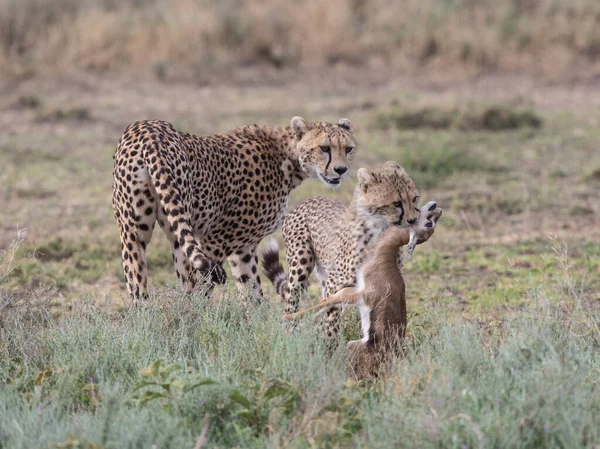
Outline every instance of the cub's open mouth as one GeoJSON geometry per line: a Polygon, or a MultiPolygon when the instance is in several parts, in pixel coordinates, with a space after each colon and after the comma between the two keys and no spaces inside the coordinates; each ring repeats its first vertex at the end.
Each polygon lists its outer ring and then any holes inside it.
{"type": "Polygon", "coordinates": [[[333,179],[324,178],[324,179],[328,184],[333,185],[339,185],[341,180],[339,179],[341,178],[333,179]]]}

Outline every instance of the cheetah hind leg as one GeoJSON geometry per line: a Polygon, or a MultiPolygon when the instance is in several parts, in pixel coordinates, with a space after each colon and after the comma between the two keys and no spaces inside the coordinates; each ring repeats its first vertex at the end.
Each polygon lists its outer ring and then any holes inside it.
{"type": "Polygon", "coordinates": [[[127,224],[119,223],[121,230],[122,262],[128,291],[134,305],[138,304],[140,300],[144,300],[148,298],[147,281],[146,247],[152,237],[153,223],[141,230],[137,223],[131,221],[127,224]]]}

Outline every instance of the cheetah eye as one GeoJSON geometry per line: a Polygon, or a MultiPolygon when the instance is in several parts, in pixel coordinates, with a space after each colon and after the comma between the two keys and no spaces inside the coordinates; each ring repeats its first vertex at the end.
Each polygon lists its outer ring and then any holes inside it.
{"type": "Polygon", "coordinates": [[[354,147],[346,147],[345,150],[346,155],[350,154],[354,149],[354,147]]]}
{"type": "Polygon", "coordinates": [[[331,149],[331,147],[329,146],[320,146],[321,151],[324,153],[330,153],[331,149]]]}
{"type": "Polygon", "coordinates": [[[402,202],[401,201],[397,201],[393,203],[394,207],[399,208],[403,207],[402,206],[402,202]]]}
{"type": "Polygon", "coordinates": [[[413,199],[413,203],[416,204],[417,204],[420,198],[419,196],[415,196],[413,199]]]}

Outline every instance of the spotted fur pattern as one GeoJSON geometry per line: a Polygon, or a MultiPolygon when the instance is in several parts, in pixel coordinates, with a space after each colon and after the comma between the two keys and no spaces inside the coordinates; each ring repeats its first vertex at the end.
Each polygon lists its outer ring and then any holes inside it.
{"type": "Polygon", "coordinates": [[[146,252],[156,221],[165,233],[171,245],[177,277],[191,290],[199,277],[208,278],[209,286],[225,282],[226,276],[221,264],[227,258],[239,289],[250,288],[257,301],[262,295],[257,266],[256,246],[262,238],[279,227],[285,215],[290,192],[307,178],[321,179],[327,186],[336,187],[347,176],[356,145],[353,137],[351,123],[343,118],[336,124],[324,122],[308,122],[296,116],[287,128],[270,127],[253,125],[236,129],[226,134],[200,137],[176,130],[170,123],[157,120],[135,122],[128,127],[118,143],[114,159],[113,210],[120,228],[123,266],[129,292],[134,301],[147,295],[147,273],[146,252]]]}
{"type": "MultiPolygon", "coordinates": [[[[416,186],[403,168],[395,162],[390,161],[372,170],[360,168],[357,175],[358,182],[352,203],[347,207],[333,199],[321,197],[310,198],[295,209],[284,219],[283,234],[289,271],[287,276],[279,263],[278,248],[272,244],[263,252],[263,264],[266,273],[285,303],[285,314],[291,314],[298,310],[300,296],[308,288],[310,275],[314,272],[321,283],[323,297],[331,296],[343,288],[355,286],[357,271],[371,254],[380,235],[392,225],[408,226],[416,222],[421,212],[417,209],[418,193],[416,186]]],[[[339,309],[333,308],[328,311],[325,321],[326,336],[334,340],[339,329],[339,309]]]]}

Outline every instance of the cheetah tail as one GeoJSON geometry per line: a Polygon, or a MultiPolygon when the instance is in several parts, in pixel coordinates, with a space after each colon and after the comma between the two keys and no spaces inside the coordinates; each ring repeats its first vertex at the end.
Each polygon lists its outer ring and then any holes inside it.
{"type": "Polygon", "coordinates": [[[283,267],[279,260],[279,247],[275,239],[271,238],[267,242],[266,246],[262,253],[262,261],[265,274],[274,286],[278,294],[283,298],[288,286],[288,279],[283,267]]]}
{"type": "MultiPolygon", "coordinates": [[[[168,151],[174,155],[180,155],[184,153],[181,147],[176,145],[170,148],[164,148],[157,141],[153,143],[154,135],[151,140],[142,147],[145,162],[152,182],[159,198],[159,207],[163,208],[170,228],[176,239],[174,243],[181,248],[188,258],[193,268],[198,270],[204,275],[209,276],[213,284],[224,284],[226,280],[226,274],[220,263],[215,262],[204,253],[195,239],[189,213],[187,209],[185,199],[182,194],[181,188],[176,181],[176,177],[170,164],[165,155],[168,151]]],[[[183,173],[187,173],[188,169],[185,157],[181,156],[183,161],[180,166],[183,173]]]]}

